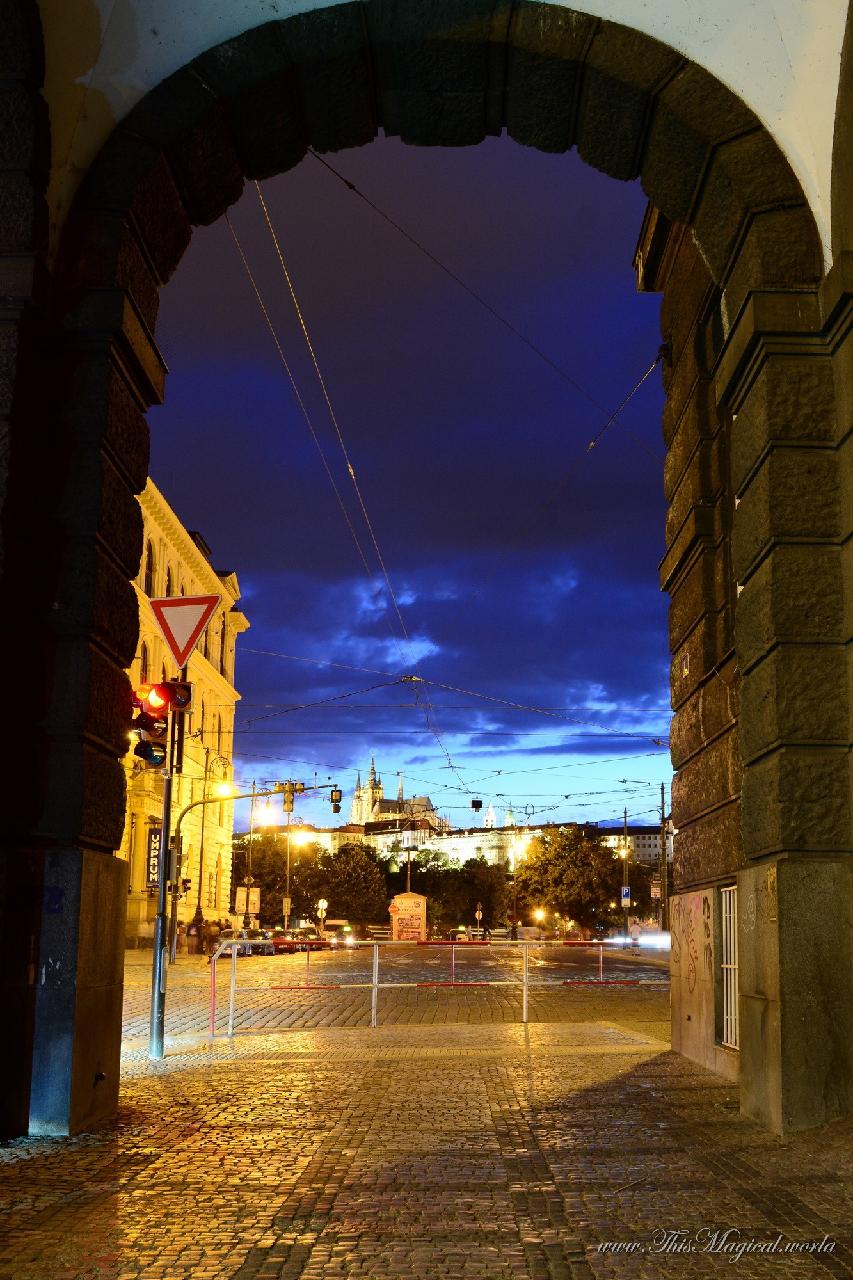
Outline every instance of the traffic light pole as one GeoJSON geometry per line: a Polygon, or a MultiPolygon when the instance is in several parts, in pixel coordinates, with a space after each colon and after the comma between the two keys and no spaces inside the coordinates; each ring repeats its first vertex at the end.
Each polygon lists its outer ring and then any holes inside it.
{"type": "Polygon", "coordinates": [[[163,1059],[164,1054],[164,1031],[166,983],[168,964],[167,905],[167,886],[169,866],[171,859],[170,840],[172,784],[173,776],[173,738],[176,715],[170,706],[169,718],[167,767],[164,771],[163,803],[161,837],[158,861],[158,896],[153,945],[153,962],[149,1038],[149,1058],[153,1060],[163,1059]]]}

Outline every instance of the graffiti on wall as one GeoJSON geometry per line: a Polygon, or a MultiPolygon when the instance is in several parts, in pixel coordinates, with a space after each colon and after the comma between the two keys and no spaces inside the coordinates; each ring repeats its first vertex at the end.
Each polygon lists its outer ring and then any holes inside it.
{"type": "Polygon", "coordinates": [[[713,971],[712,912],[711,895],[705,892],[678,896],[673,902],[671,914],[671,958],[673,969],[685,971],[689,993],[693,993],[698,982],[701,949],[701,964],[704,977],[711,978],[713,971]]]}

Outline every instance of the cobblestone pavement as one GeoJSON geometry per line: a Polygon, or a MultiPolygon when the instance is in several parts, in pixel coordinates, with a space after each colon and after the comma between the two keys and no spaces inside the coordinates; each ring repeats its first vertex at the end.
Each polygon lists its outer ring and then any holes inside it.
{"type": "MultiPolygon", "coordinates": [[[[782,1141],[740,1118],[734,1087],[669,1053],[665,1037],[667,990],[659,986],[546,992],[541,999],[563,1001],[562,1018],[530,1024],[439,1021],[420,1016],[416,1004],[439,998],[433,993],[382,993],[389,1015],[403,1002],[402,1020],[378,1027],[319,1026],[206,1040],[189,1025],[205,1001],[205,961],[191,958],[169,975],[172,1034],[164,1062],[148,1062],[136,1006],[144,994],[143,961],[128,963],[128,1022],[120,1116],[109,1130],[72,1139],[21,1139],[0,1147],[0,1279],[7,1280],[559,1280],[619,1277],[839,1277],[852,1275],[847,1228],[853,1220],[853,1126],[847,1122],[782,1141]],[[774,1245],[775,1251],[732,1253],[732,1246],[774,1245]],[[784,1252],[788,1241],[823,1252],[784,1252]]],[[[241,981],[264,984],[263,961],[246,960],[241,981]]]]}

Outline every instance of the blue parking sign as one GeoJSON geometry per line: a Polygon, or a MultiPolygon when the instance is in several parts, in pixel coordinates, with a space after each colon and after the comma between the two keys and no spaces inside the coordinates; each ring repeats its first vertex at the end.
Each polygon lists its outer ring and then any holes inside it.
{"type": "Polygon", "coordinates": [[[624,907],[630,906],[631,900],[630,887],[626,885],[627,886],[622,886],[621,893],[621,902],[624,907]]]}

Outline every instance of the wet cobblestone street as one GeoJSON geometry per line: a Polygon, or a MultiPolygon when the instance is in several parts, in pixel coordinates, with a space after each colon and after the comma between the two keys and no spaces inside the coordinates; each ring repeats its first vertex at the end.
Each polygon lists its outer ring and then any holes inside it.
{"type": "MultiPolygon", "coordinates": [[[[362,1024],[368,992],[269,992],[300,958],[240,961],[242,1034],[206,1039],[208,974],[203,958],[184,958],[170,975],[167,1057],[149,1063],[145,1040],[149,956],[128,956],[121,1114],[110,1130],[69,1139],[19,1139],[0,1148],[1,1280],[403,1280],[566,1280],[570,1277],[851,1276],[848,1229],[853,1213],[850,1123],[780,1141],[738,1115],[736,1088],[668,1052],[668,987],[550,988],[531,996],[531,1025],[518,1024],[518,993],[511,988],[382,992],[383,1017],[376,1031],[362,1024]],[[752,1241],[768,1246],[780,1237],[775,1251],[732,1253],[734,1245],[752,1241]],[[265,1008],[270,1021],[291,1018],[291,1029],[263,1027],[265,1008]],[[823,1252],[784,1252],[788,1242],[818,1248],[823,1252]]],[[[314,974],[332,977],[341,961],[323,957],[314,974]]]]}

